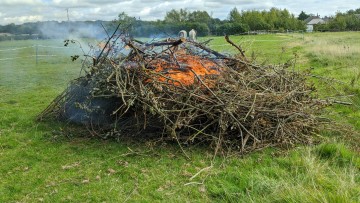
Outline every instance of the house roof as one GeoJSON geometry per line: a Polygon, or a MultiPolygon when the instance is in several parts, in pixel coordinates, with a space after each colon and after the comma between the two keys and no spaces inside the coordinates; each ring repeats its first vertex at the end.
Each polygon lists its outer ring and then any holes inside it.
{"type": "Polygon", "coordinates": [[[307,23],[309,25],[322,24],[326,22],[322,19],[320,18],[318,19],[314,19],[307,23]]]}
{"type": "Polygon", "coordinates": [[[308,25],[322,24],[325,23],[325,22],[326,21],[321,18],[317,16],[311,16],[304,20],[304,22],[308,25]]]}
{"type": "Polygon", "coordinates": [[[312,19],[319,18],[316,16],[309,16],[309,17],[304,20],[304,21],[306,24],[312,20],[312,19]]]}

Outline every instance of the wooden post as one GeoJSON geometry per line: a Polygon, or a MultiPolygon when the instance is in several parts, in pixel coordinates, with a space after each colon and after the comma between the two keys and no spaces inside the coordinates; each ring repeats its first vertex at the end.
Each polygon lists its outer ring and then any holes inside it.
{"type": "Polygon", "coordinates": [[[38,63],[38,45],[36,45],[36,54],[35,52],[36,60],[36,66],[38,63]]]}
{"type": "Polygon", "coordinates": [[[302,31],[303,35],[303,42],[305,40],[304,37],[304,31],[302,31]]]}

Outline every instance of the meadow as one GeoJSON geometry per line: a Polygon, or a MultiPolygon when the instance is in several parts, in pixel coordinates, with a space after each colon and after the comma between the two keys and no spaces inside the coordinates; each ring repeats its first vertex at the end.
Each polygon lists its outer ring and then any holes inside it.
{"type": "MultiPolygon", "coordinates": [[[[155,201],[178,202],[360,202],[360,138],[360,33],[356,32],[342,33],[281,34],[244,36],[231,36],[232,40],[244,48],[248,57],[255,59],[258,64],[280,64],[292,60],[296,60],[295,68],[298,72],[311,68],[313,77],[308,81],[314,83],[318,89],[319,96],[325,99],[346,101],[353,105],[335,104],[324,110],[324,116],[335,123],[333,128],[323,129],[317,138],[322,142],[309,146],[297,146],[291,149],[270,148],[244,155],[232,153],[214,156],[213,151],[205,146],[194,145],[183,147],[191,159],[186,158],[177,144],[171,143],[163,143],[104,140],[73,133],[63,133],[68,124],[54,121],[40,122],[36,121],[36,116],[59,94],[65,89],[69,81],[79,76],[81,64],[80,60],[72,62],[69,56],[75,53],[82,54],[78,48],[61,49],[64,43],[60,40],[49,40],[3,41],[0,45],[0,202],[151,202],[155,201]],[[36,44],[45,46],[36,48],[36,44]],[[35,56],[37,51],[39,56],[37,60],[35,56]],[[57,55],[44,57],[39,55],[57,55]]],[[[213,37],[209,47],[232,55],[236,50],[229,46],[222,37],[213,37]]]]}

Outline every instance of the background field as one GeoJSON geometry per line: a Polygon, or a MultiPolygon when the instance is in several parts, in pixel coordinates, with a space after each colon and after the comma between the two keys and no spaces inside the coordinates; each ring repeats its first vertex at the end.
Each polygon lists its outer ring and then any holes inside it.
{"type": "MultiPolygon", "coordinates": [[[[75,53],[82,54],[77,46],[62,48],[62,40],[22,41],[0,41],[0,202],[84,202],[161,201],[182,202],[186,201],[197,202],[211,201],[222,202],[360,202],[360,160],[359,156],[360,108],[360,32],[346,33],[286,34],[246,36],[232,36],[232,40],[244,48],[248,57],[256,58],[257,64],[266,63],[278,64],[293,60],[297,61],[295,68],[300,71],[311,68],[314,77],[308,82],[313,82],[318,86],[320,97],[350,102],[353,106],[334,105],[326,110],[325,116],[348,127],[323,131],[319,136],[323,140],[321,144],[310,146],[299,146],[290,150],[273,148],[243,156],[219,156],[214,158],[212,151],[203,146],[192,146],[184,148],[191,158],[187,160],[176,144],[117,142],[113,140],[103,140],[64,133],[65,123],[49,122],[36,122],[35,118],[58,94],[62,92],[70,80],[76,78],[80,72],[80,60],[72,62],[69,56],[75,53]],[[36,64],[36,51],[39,57],[36,64]]],[[[214,49],[231,54],[236,51],[220,37],[215,37],[210,46],[214,49]]]]}

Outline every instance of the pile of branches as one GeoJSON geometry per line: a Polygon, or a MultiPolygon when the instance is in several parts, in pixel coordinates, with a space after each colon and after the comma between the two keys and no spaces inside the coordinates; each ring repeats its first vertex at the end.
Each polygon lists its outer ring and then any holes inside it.
{"type": "Polygon", "coordinates": [[[94,103],[100,99],[111,103],[102,109],[107,121],[94,123],[94,118],[82,123],[89,127],[93,134],[103,137],[123,137],[154,138],[162,140],[175,140],[180,144],[205,143],[217,150],[230,148],[246,152],[266,146],[290,146],[301,143],[309,143],[321,123],[317,117],[319,110],[323,108],[325,104],[314,98],[314,87],[307,83],[307,73],[301,73],[292,70],[291,65],[265,66],[260,66],[247,60],[241,47],[235,45],[227,38],[228,42],[235,46],[240,52],[239,56],[230,57],[217,52],[209,48],[203,43],[191,42],[184,39],[170,39],[149,43],[145,43],[124,37],[112,38],[105,43],[111,47],[113,42],[119,39],[122,45],[120,53],[116,54],[108,54],[114,50],[103,48],[100,56],[94,56],[91,62],[85,65],[86,74],[76,80],[39,115],[40,119],[52,117],[63,119],[69,119],[66,113],[69,104],[85,110],[91,116],[96,109],[94,103]],[[200,74],[187,64],[179,59],[186,57],[192,57],[201,64],[211,61],[213,65],[204,68],[216,70],[215,74],[200,74]],[[186,72],[188,77],[192,77],[192,84],[185,84],[171,75],[186,72]],[[86,91],[86,96],[77,99],[78,92],[73,93],[74,87],[83,87],[82,91],[86,91]],[[163,68],[159,69],[159,63],[163,68]]]}

